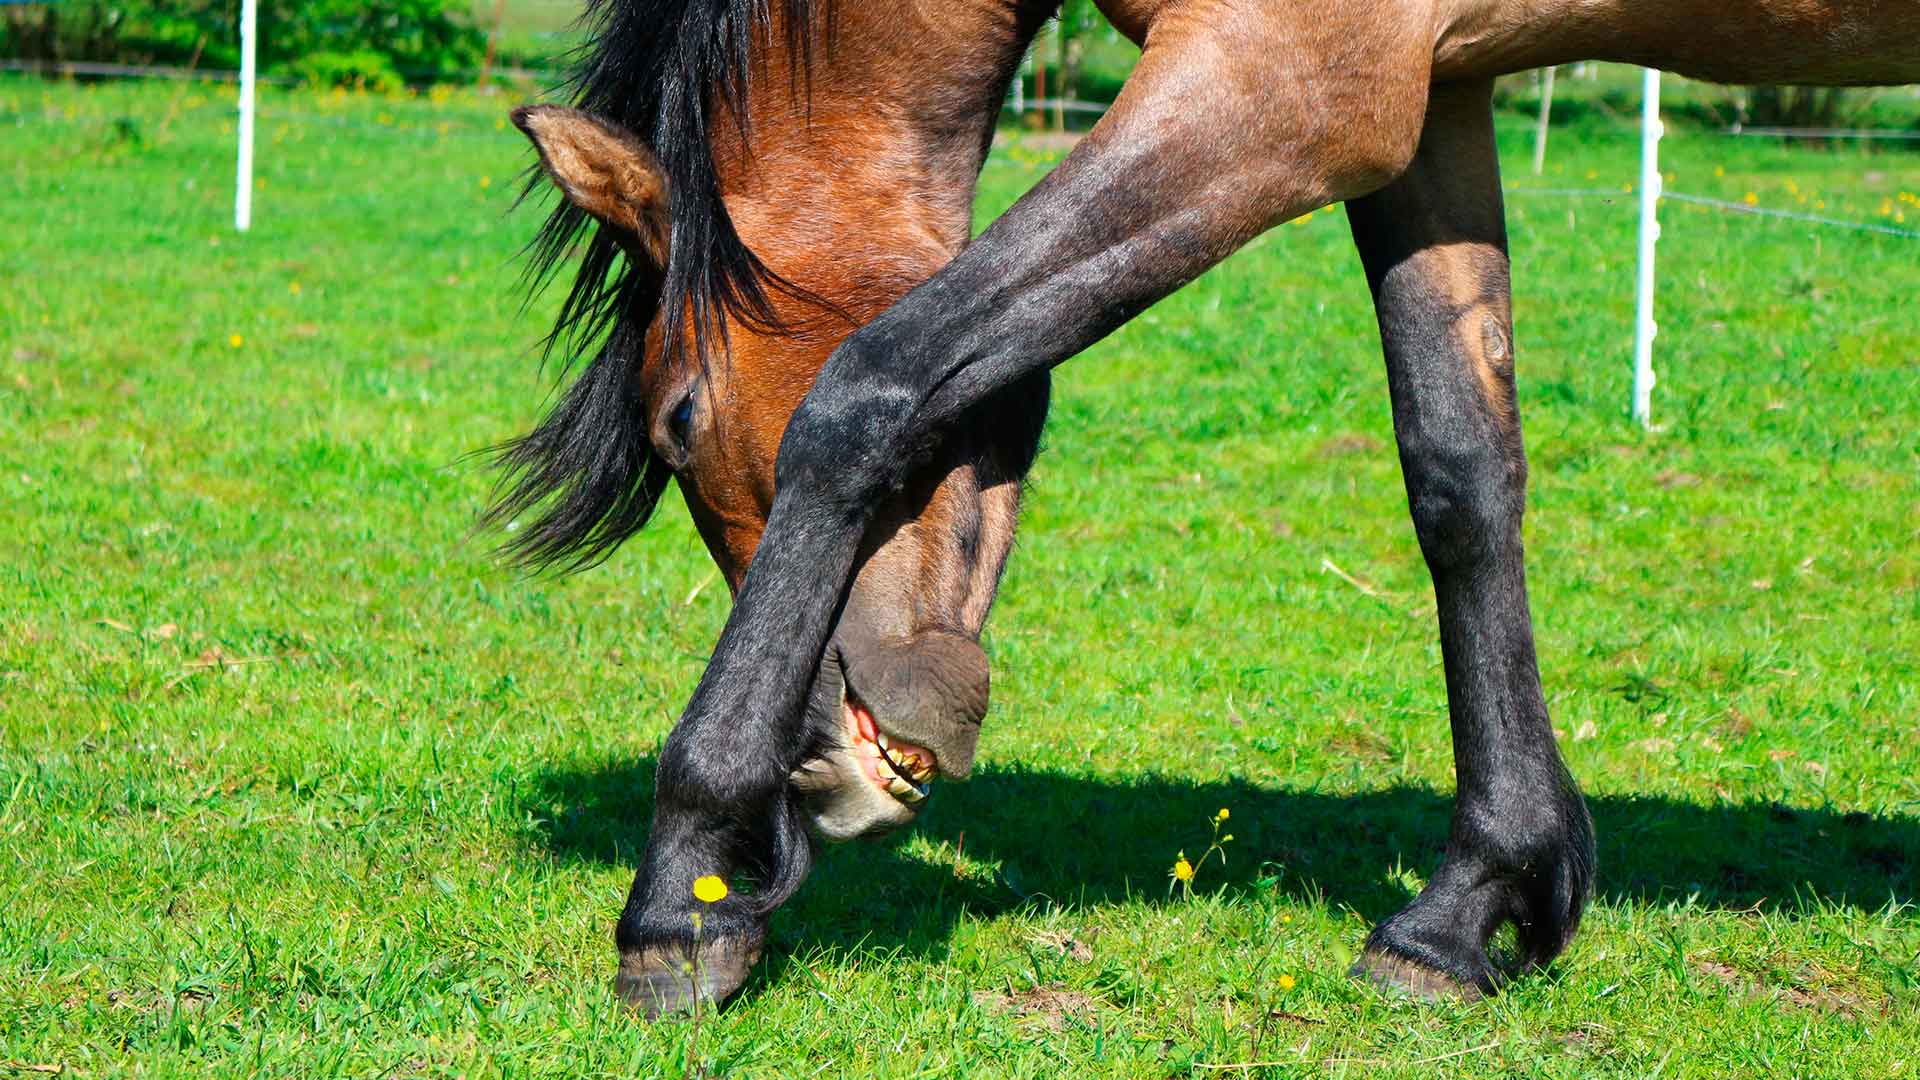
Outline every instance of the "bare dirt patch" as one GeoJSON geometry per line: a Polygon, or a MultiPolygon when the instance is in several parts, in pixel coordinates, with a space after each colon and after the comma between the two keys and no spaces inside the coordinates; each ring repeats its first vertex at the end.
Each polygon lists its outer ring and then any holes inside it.
{"type": "Polygon", "coordinates": [[[1094,954],[1091,942],[1098,936],[1098,929],[1083,932],[1047,931],[1035,935],[1032,940],[1034,944],[1079,963],[1088,963],[1092,961],[1094,954]]]}
{"type": "Polygon", "coordinates": [[[1086,995],[1054,984],[1011,993],[985,990],[976,990],[972,996],[976,1004],[991,1011],[1019,1019],[1033,1018],[1039,1023],[1054,1031],[1064,1031],[1070,1018],[1088,1019],[1097,1010],[1097,1002],[1086,995]]]}
{"type": "Polygon", "coordinates": [[[1863,1003],[1858,995],[1834,988],[1818,976],[1817,972],[1802,972],[1791,985],[1780,987],[1767,986],[1758,979],[1720,960],[1708,958],[1694,958],[1689,963],[1694,970],[1715,980],[1741,996],[1769,998],[1800,1009],[1852,1017],[1863,1011],[1863,1003]]]}

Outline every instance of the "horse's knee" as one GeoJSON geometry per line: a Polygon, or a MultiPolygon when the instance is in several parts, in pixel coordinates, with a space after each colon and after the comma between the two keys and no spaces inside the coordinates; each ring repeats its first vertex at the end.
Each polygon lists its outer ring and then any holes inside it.
{"type": "Polygon", "coordinates": [[[831,506],[861,515],[903,477],[908,429],[918,400],[908,382],[887,372],[887,358],[855,334],[836,351],[787,425],[776,462],[776,483],[780,488],[794,487],[831,506]]]}
{"type": "Polygon", "coordinates": [[[1409,505],[1416,533],[1429,565],[1437,572],[1472,566],[1517,547],[1524,504],[1526,468],[1519,449],[1485,437],[1484,431],[1471,429],[1401,436],[1401,453],[1406,476],[1409,505]]]}

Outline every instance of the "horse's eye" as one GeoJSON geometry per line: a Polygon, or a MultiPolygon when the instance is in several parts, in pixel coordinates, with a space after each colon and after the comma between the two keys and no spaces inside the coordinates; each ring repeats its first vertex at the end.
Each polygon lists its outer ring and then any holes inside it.
{"type": "Polygon", "coordinates": [[[683,455],[689,451],[689,433],[693,403],[691,392],[675,408],[668,420],[668,431],[671,438],[683,455]]]}

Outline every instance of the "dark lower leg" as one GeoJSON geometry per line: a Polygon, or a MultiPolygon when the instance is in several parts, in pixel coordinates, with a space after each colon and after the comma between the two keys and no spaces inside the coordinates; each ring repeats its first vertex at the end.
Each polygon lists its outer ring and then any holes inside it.
{"type": "Polygon", "coordinates": [[[697,997],[716,1002],[738,989],[759,957],[765,936],[768,890],[784,875],[803,877],[811,861],[810,841],[798,810],[783,796],[766,804],[759,821],[730,817],[724,820],[663,806],[664,812],[657,811],[646,850],[615,932],[621,960],[616,983],[622,998],[650,1015],[685,1010],[697,997]],[[696,882],[711,875],[727,885],[726,897],[711,902],[696,891],[696,882]],[[743,890],[750,879],[756,890],[751,894],[743,890]]]}
{"type": "MultiPolygon", "coordinates": [[[[690,714],[670,735],[659,759],[651,830],[615,934],[621,958],[616,988],[629,1003],[651,1016],[691,1009],[696,997],[717,1002],[740,988],[760,954],[770,912],[797,890],[812,866],[813,850],[805,813],[789,782],[790,770],[812,751],[813,719],[824,710],[837,719],[840,687],[823,678],[814,682],[813,699],[801,715],[782,725],[754,724],[739,716],[690,714]],[[716,901],[696,893],[696,883],[710,876],[727,885],[725,897],[716,901]]],[[[818,658],[782,657],[786,663],[809,665],[788,677],[805,679],[818,672],[818,658]]]]}
{"type": "Polygon", "coordinates": [[[1524,575],[1521,533],[1526,467],[1513,391],[1511,318],[1504,230],[1485,87],[1436,90],[1421,151],[1409,173],[1379,194],[1349,205],[1353,228],[1374,291],[1387,358],[1397,436],[1413,520],[1434,582],[1459,787],[1446,855],[1428,886],[1410,906],[1376,928],[1358,971],[1428,992],[1449,985],[1490,992],[1500,977],[1486,944],[1504,923],[1516,927],[1519,967],[1547,962],[1563,948],[1576,928],[1591,885],[1593,839],[1585,804],[1558,754],[1539,680],[1524,575]]]}

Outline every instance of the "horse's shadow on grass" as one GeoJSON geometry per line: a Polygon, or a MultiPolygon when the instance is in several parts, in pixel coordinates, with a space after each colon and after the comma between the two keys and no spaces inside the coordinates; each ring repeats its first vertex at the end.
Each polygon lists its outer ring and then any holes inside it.
{"type": "MultiPolygon", "coordinates": [[[[982,768],[965,784],[942,782],[913,831],[1000,867],[999,874],[957,874],[952,859],[931,860],[907,854],[898,839],[825,848],[812,880],[774,922],[774,943],[788,950],[818,947],[899,949],[919,956],[944,954],[953,923],[964,910],[983,916],[1038,903],[1070,910],[1126,900],[1165,901],[1168,869],[1180,849],[1195,857],[1206,847],[1215,811],[1230,808],[1231,862],[1209,864],[1203,884],[1246,890],[1257,882],[1308,902],[1352,909],[1371,922],[1393,913],[1410,899],[1398,867],[1425,876],[1439,861],[1452,805],[1451,794],[1408,785],[1346,796],[1236,781],[1202,782],[1157,775],[1108,780],[1026,768],[982,768]]],[[[1589,800],[1599,838],[1598,897],[1640,905],[1685,900],[1720,910],[1764,909],[1794,917],[1830,904],[1869,910],[1914,899],[1920,874],[1920,820],[1755,803],[1706,806],[1662,797],[1600,796],[1589,800]]],[[[562,857],[632,866],[651,817],[653,761],[645,758],[591,770],[543,773],[528,805],[550,850],[562,857]]]]}

